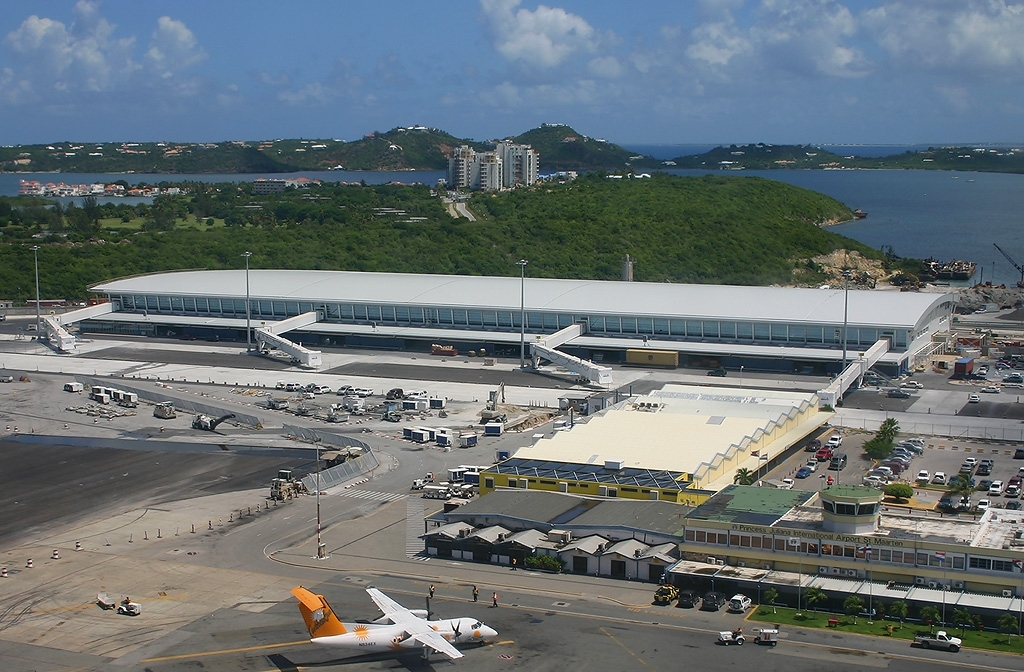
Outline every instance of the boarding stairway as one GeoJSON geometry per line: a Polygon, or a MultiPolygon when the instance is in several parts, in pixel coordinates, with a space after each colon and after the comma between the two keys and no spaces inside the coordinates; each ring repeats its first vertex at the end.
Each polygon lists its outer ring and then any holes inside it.
{"type": "Polygon", "coordinates": [[[308,349],[279,335],[280,334],[319,322],[320,316],[315,310],[296,316],[254,329],[254,335],[258,345],[259,352],[265,353],[271,349],[277,349],[287,354],[300,365],[309,368],[319,368],[322,364],[322,351],[308,349]]]}
{"type": "Polygon", "coordinates": [[[87,319],[112,312],[113,306],[108,302],[75,310],[59,315],[52,314],[41,317],[41,326],[50,344],[61,352],[71,353],[77,350],[77,340],[75,336],[68,332],[65,326],[87,319]]]}
{"type": "Polygon", "coordinates": [[[533,368],[538,369],[542,358],[571,371],[593,383],[604,386],[612,384],[612,369],[608,367],[597,365],[593,363],[557,350],[555,348],[580,336],[585,332],[585,323],[577,323],[548,336],[537,340],[531,344],[531,355],[533,368]]]}

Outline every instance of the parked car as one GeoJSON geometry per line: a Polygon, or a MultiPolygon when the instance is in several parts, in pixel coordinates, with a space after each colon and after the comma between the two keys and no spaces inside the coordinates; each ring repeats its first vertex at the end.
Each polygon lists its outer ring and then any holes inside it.
{"type": "Polygon", "coordinates": [[[701,601],[699,595],[693,589],[685,589],[680,591],[677,603],[677,607],[686,608],[691,608],[698,607],[701,601]]]}
{"type": "Polygon", "coordinates": [[[902,463],[898,461],[890,460],[886,460],[878,466],[883,467],[889,468],[895,476],[899,476],[902,472],[906,470],[906,466],[902,463]]]}
{"type": "Polygon", "coordinates": [[[795,478],[800,479],[805,479],[811,475],[812,471],[805,466],[803,466],[795,473],[795,478]]]}
{"type": "Polygon", "coordinates": [[[1003,377],[1002,382],[1007,383],[1024,383],[1024,375],[1017,373],[1012,373],[1003,377]]]}
{"type": "Polygon", "coordinates": [[[711,591],[704,594],[702,601],[701,610],[712,611],[717,611],[723,607],[727,602],[726,594],[714,591],[711,591]]]}
{"type": "Polygon", "coordinates": [[[914,380],[910,380],[903,382],[900,386],[904,388],[923,389],[924,385],[919,382],[914,380]]]}
{"type": "Polygon", "coordinates": [[[897,447],[903,449],[907,450],[917,455],[921,455],[924,451],[923,446],[905,441],[900,443],[897,447]]]}
{"type": "Polygon", "coordinates": [[[920,470],[917,475],[915,479],[916,482],[923,483],[927,484],[931,479],[931,476],[929,470],[920,470]]]}
{"type": "Polygon", "coordinates": [[[707,373],[708,376],[723,377],[727,376],[727,370],[723,367],[719,367],[709,370],[707,373]]]}
{"type": "Polygon", "coordinates": [[[862,483],[864,486],[881,489],[886,485],[887,481],[878,475],[867,475],[862,479],[862,483]]]}
{"type": "Polygon", "coordinates": [[[1009,500],[1005,505],[1006,510],[1021,510],[1023,505],[1020,500],[1009,500]]]}
{"type": "Polygon", "coordinates": [[[823,447],[816,453],[815,458],[818,462],[823,462],[831,460],[833,453],[832,449],[828,447],[823,447]]]}
{"type": "Polygon", "coordinates": [[[982,388],[981,387],[980,392],[984,393],[995,394],[1000,394],[1000,388],[995,386],[986,386],[982,388]]]}
{"type": "Polygon", "coordinates": [[[968,398],[968,403],[980,403],[980,396],[977,394],[970,394],[968,398]]]}
{"type": "Polygon", "coordinates": [[[962,469],[965,465],[969,469],[973,471],[974,467],[978,466],[979,460],[973,457],[965,458],[962,464],[962,469]]]}
{"type": "Polygon", "coordinates": [[[354,388],[350,385],[342,385],[336,390],[336,394],[340,396],[352,395],[354,388]]]}
{"type": "Polygon", "coordinates": [[[806,467],[809,471],[814,472],[816,471],[818,464],[816,460],[810,459],[804,466],[805,469],[806,467]]]}
{"type": "Polygon", "coordinates": [[[1004,491],[1004,496],[1008,498],[1015,498],[1019,496],[1021,492],[1021,486],[1018,482],[1018,484],[1008,484],[1004,491]]]}
{"type": "Polygon", "coordinates": [[[837,433],[830,436],[826,444],[827,447],[834,449],[842,445],[843,440],[841,435],[837,433]]]}
{"type": "Polygon", "coordinates": [[[978,511],[982,511],[987,510],[990,506],[990,500],[986,499],[980,499],[975,506],[978,511]]]}
{"type": "Polygon", "coordinates": [[[947,478],[945,473],[941,471],[936,471],[932,478],[932,483],[938,485],[947,485],[947,478]]]}
{"type": "Polygon", "coordinates": [[[748,596],[741,594],[736,594],[729,600],[728,611],[735,612],[744,612],[752,605],[752,600],[748,596]]]}
{"type": "Polygon", "coordinates": [[[987,492],[991,486],[993,482],[991,479],[982,479],[978,484],[977,488],[982,491],[987,492]]]}
{"type": "Polygon", "coordinates": [[[821,449],[822,445],[821,441],[817,439],[811,439],[805,447],[805,452],[816,452],[821,449]]]}
{"type": "Polygon", "coordinates": [[[1017,448],[1014,453],[1013,458],[1014,459],[1024,459],[1024,448],[1017,448]]]}
{"type": "Polygon", "coordinates": [[[914,438],[904,439],[901,443],[906,443],[913,444],[919,446],[923,448],[926,442],[923,438],[919,437],[912,437],[914,438]]]}
{"type": "Polygon", "coordinates": [[[1004,485],[1003,481],[999,480],[994,480],[988,490],[988,495],[991,497],[998,496],[1002,495],[1004,489],[1004,485]]]}

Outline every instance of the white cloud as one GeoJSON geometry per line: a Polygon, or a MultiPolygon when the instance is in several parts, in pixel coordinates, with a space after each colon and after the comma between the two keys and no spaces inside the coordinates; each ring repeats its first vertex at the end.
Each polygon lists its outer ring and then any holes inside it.
{"type": "Polygon", "coordinates": [[[158,25],[151,38],[150,46],[145,55],[146,64],[163,78],[169,78],[206,58],[206,53],[198,44],[196,38],[184,23],[163,15],[158,21],[158,25]]]}
{"type": "Polygon", "coordinates": [[[312,82],[297,90],[291,91],[283,91],[277,94],[279,99],[291,105],[298,106],[322,106],[331,103],[336,97],[336,92],[319,82],[312,82]]]}
{"type": "Polygon", "coordinates": [[[594,52],[601,38],[595,30],[584,18],[561,9],[539,5],[535,11],[518,8],[522,0],[480,0],[483,13],[494,35],[495,48],[507,60],[541,68],[550,68],[561,64],[575,54],[581,52],[594,52]]]}
{"type": "Polygon", "coordinates": [[[588,69],[594,76],[606,79],[616,79],[620,77],[625,73],[625,69],[615,56],[605,56],[592,59],[588,64],[588,69]]]}
{"type": "Polygon", "coordinates": [[[878,44],[893,58],[895,65],[946,71],[972,71],[981,76],[1018,71],[1024,64],[1024,4],[1009,4],[1004,0],[963,0],[959,2],[920,3],[899,0],[864,13],[865,26],[876,36],[878,44]]]}
{"type": "Polygon", "coordinates": [[[692,59],[713,66],[726,66],[734,57],[749,53],[752,49],[748,38],[740,33],[736,26],[730,22],[716,22],[702,25],[694,29],[691,35],[693,41],[686,50],[687,56],[692,59]]]}

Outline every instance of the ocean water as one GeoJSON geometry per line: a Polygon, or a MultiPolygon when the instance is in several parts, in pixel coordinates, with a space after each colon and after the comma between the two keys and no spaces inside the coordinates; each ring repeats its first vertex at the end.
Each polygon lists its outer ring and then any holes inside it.
{"type": "MultiPolygon", "coordinates": [[[[828,171],[820,170],[752,170],[733,173],[738,176],[755,176],[781,181],[829,195],[851,207],[867,211],[868,218],[832,227],[834,231],[875,248],[890,245],[898,256],[944,260],[963,259],[978,263],[975,279],[1011,285],[1023,277],[993,246],[995,242],[1024,267],[1024,228],[1021,217],[1024,212],[1024,175],[939,171],[875,170],[828,171]]],[[[0,195],[16,195],[20,178],[76,184],[123,179],[132,184],[177,181],[231,182],[283,175],[159,175],[49,174],[0,174],[0,195]]],[[[371,184],[393,182],[433,184],[445,174],[441,171],[362,172],[354,171],[326,171],[294,174],[332,182],[365,182],[371,184]]],[[[701,175],[707,171],[669,170],[672,174],[701,175]]],[[[695,153],[706,151],[712,146],[672,145],[669,149],[706,147],[695,153]]],[[[886,146],[883,155],[890,153],[894,146],[886,146]]],[[[668,156],[684,155],[679,151],[668,156]]]]}

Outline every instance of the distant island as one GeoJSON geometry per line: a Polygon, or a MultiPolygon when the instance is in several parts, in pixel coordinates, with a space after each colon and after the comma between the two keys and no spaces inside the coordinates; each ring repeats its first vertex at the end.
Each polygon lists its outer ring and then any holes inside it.
{"type": "Polygon", "coordinates": [[[916,169],[1024,173],[1024,149],[947,145],[881,157],[836,154],[813,145],[776,145],[761,143],[718,147],[702,154],[663,160],[637,154],[604,139],[586,136],[563,124],[545,124],[514,137],[483,141],[455,137],[439,129],[421,126],[397,127],[385,132],[372,132],[357,140],[323,139],[289,139],[208,143],[180,142],[65,142],[0,147],[0,172],[211,174],[284,173],[341,169],[358,171],[445,170],[450,152],[464,144],[478,151],[492,150],[500,139],[530,146],[539,152],[541,172],[651,170],[676,168],[733,171],[752,169],[916,169]]]}

